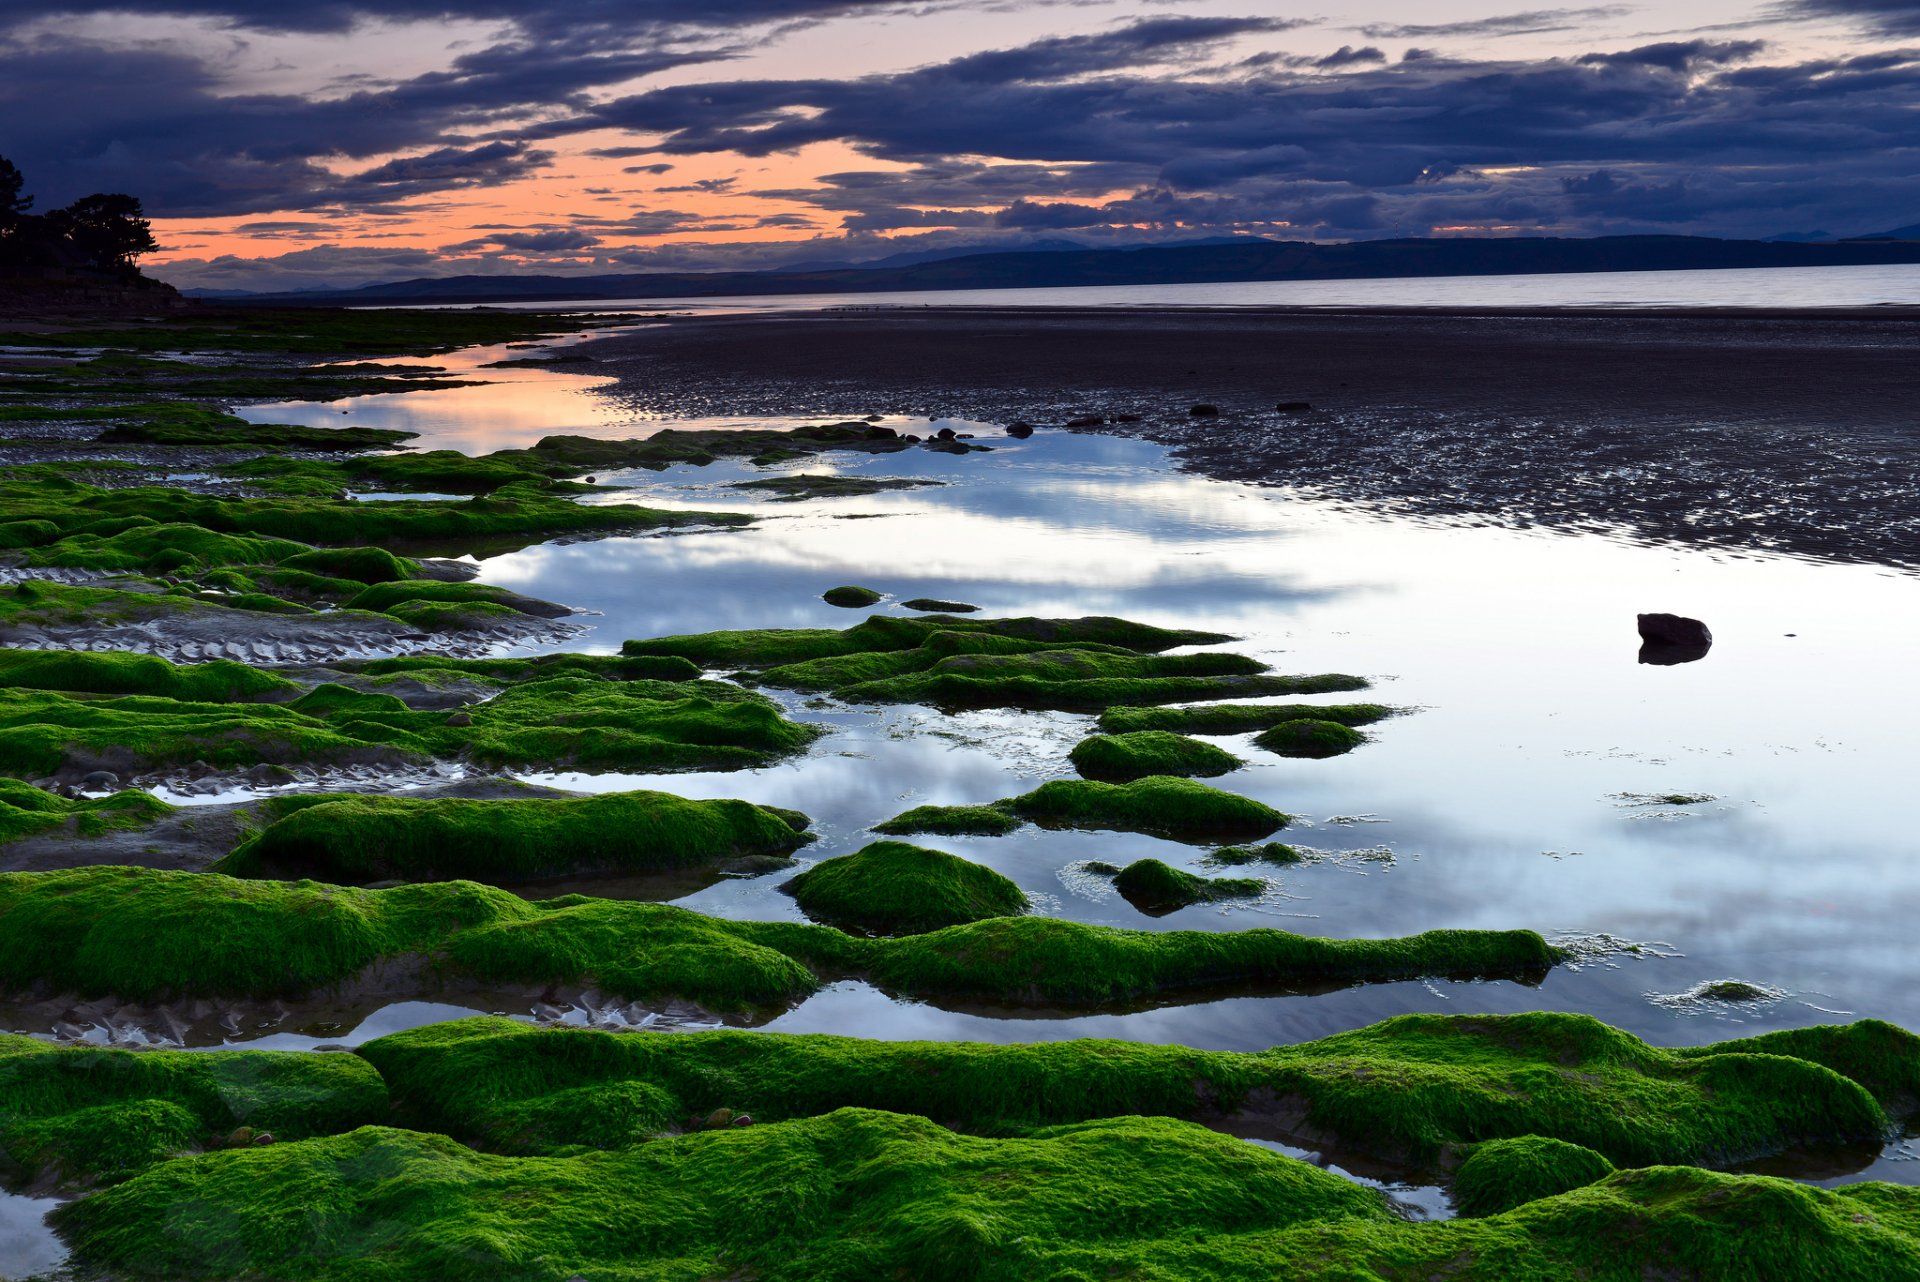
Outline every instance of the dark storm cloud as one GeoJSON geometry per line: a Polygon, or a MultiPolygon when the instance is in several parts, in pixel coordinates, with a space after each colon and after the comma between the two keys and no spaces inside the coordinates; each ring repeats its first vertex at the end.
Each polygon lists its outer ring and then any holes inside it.
{"type": "Polygon", "coordinates": [[[0,7],[0,27],[19,26],[48,17],[101,13],[207,18],[248,30],[284,33],[343,33],[370,22],[423,22],[445,20],[495,20],[510,22],[532,35],[551,37],[584,29],[631,32],[642,27],[720,29],[830,17],[856,11],[900,8],[901,0],[667,0],[551,0],[243,0],[58,0],[42,5],[0,7]]]}
{"type": "Polygon", "coordinates": [[[1778,7],[1781,12],[1806,18],[1837,18],[1855,21],[1871,29],[1897,36],[1920,35],[1920,0],[1788,0],[1778,7]]]}

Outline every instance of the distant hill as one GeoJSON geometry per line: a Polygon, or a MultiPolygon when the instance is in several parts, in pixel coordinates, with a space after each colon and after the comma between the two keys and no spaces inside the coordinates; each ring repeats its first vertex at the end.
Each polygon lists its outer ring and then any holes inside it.
{"type": "Polygon", "coordinates": [[[1879,238],[1820,245],[1673,236],[1630,236],[1583,239],[1403,239],[1332,244],[1255,240],[1145,248],[981,253],[912,264],[791,271],[626,274],[591,276],[465,276],[415,279],[341,291],[320,291],[276,297],[273,301],[322,304],[437,302],[578,301],[788,294],[1468,276],[1920,263],[1920,244],[1879,238]]]}
{"type": "Polygon", "coordinates": [[[1865,242],[1908,241],[1920,241],[1920,224],[1914,224],[1889,231],[1862,236],[1848,238],[1846,243],[1852,244],[1865,242]]]}

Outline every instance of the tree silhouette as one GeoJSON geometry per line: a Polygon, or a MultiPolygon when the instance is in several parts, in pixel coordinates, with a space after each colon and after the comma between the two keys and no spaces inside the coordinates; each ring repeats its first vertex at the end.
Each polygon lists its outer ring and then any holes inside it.
{"type": "Polygon", "coordinates": [[[4,156],[0,156],[0,227],[10,226],[31,209],[33,197],[23,195],[24,177],[15,165],[4,156]]]}
{"type": "Polygon", "coordinates": [[[138,198],[122,194],[94,193],[46,216],[55,232],[103,269],[133,270],[135,258],[158,249],[138,198]]]}

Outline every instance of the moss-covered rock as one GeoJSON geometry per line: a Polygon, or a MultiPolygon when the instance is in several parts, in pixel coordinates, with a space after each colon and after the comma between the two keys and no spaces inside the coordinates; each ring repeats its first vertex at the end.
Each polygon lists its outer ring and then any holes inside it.
{"type": "Polygon", "coordinates": [[[1186,779],[1151,775],[1122,785],[1088,780],[1057,780],[1003,803],[1012,814],[1044,826],[1137,832],[1183,840],[1258,840],[1285,826],[1291,818],[1262,803],[1186,779]]]}
{"type": "Polygon", "coordinates": [[[153,656],[125,653],[18,649],[0,648],[0,687],[93,694],[139,694],[195,702],[227,702],[290,698],[300,688],[280,675],[227,659],[180,666],[153,656]]]}
{"type": "Polygon", "coordinates": [[[373,1066],[353,1056],[237,1051],[208,1054],[54,1046],[30,1038],[0,1036],[0,1152],[45,1184],[81,1185],[124,1178],[180,1152],[196,1150],[244,1125],[282,1141],[335,1133],[382,1120],[389,1113],[386,1086],[373,1066]]]}
{"type": "Polygon", "coordinates": [[[1301,851],[1285,843],[1269,842],[1256,845],[1219,847],[1206,855],[1206,863],[1222,866],[1242,866],[1259,862],[1282,867],[1303,863],[1305,858],[1301,851]]]}
{"type": "Polygon", "coordinates": [[[1365,736],[1347,726],[1337,722],[1321,720],[1290,720],[1259,733],[1254,740],[1257,746],[1281,756],[1313,759],[1328,758],[1344,754],[1365,742],[1365,736]]]}
{"type": "Polygon", "coordinates": [[[691,800],[659,792],[626,792],[583,797],[474,800],[453,798],[353,797],[308,806],[269,825],[215,865],[215,870],[241,876],[306,877],[349,884],[399,879],[420,881],[462,878],[503,885],[566,874],[666,871],[756,856],[784,856],[811,839],[785,815],[734,800],[691,800]]]}
{"type": "Polygon", "coordinates": [[[875,826],[873,831],[888,835],[951,835],[1002,836],[1024,827],[1025,821],[998,805],[928,805],[914,808],[875,826]]]}
{"type": "MultiPolygon", "coordinates": [[[[1395,714],[1395,708],[1376,704],[1315,705],[1309,704],[1218,704],[1182,707],[1119,707],[1106,710],[1101,716],[1098,728],[1109,734],[1154,730],[1184,734],[1223,735],[1257,732],[1297,720],[1328,721],[1351,727],[1368,725],[1395,714]]],[[[1335,676],[1323,680],[1345,682],[1328,690],[1366,688],[1364,679],[1335,676]]]]}
{"type": "Polygon", "coordinates": [[[1256,879],[1204,878],[1174,868],[1157,859],[1144,858],[1127,865],[1115,875],[1115,889],[1134,907],[1145,914],[1157,916],[1200,903],[1257,897],[1265,892],[1265,884],[1256,879]]]}
{"type": "Polygon", "coordinates": [[[881,934],[912,934],[996,917],[1015,916],[1028,910],[1027,898],[1014,882],[986,867],[945,853],[900,842],[883,841],[870,844],[854,854],[824,861],[793,878],[788,887],[809,917],[836,926],[881,934]]]}
{"type": "Polygon", "coordinates": [[[312,548],[281,559],[277,564],[283,569],[300,571],[331,579],[346,580],[368,585],[410,579],[419,572],[418,563],[377,547],[312,548]]]}
{"type": "Polygon", "coordinates": [[[969,603],[930,598],[914,598],[901,602],[903,608],[927,613],[944,615],[973,613],[979,611],[980,607],[969,603]]]}
{"type": "Polygon", "coordinates": [[[1211,777],[1228,773],[1243,765],[1240,759],[1223,749],[1177,734],[1161,731],[1141,731],[1110,735],[1091,736],[1074,747],[1069,758],[1083,777],[1113,781],[1127,781],[1148,776],[1211,777]]]}
{"type": "Polygon", "coordinates": [[[1594,1184],[1614,1173],[1614,1164],[1592,1149],[1547,1137],[1536,1135],[1486,1141],[1473,1147],[1453,1179],[1452,1194],[1459,1213],[1470,1216],[1498,1215],[1527,1203],[1594,1184]]]}
{"type": "Polygon", "coordinates": [[[147,792],[131,790],[96,798],[67,798],[15,780],[0,778],[0,844],[65,827],[77,837],[85,838],[109,831],[141,828],[172,812],[173,808],[147,792]]]}
{"type": "Polygon", "coordinates": [[[862,975],[903,996],[1089,1006],[1232,986],[1306,986],[1461,973],[1535,980],[1560,957],[1534,932],[1440,931],[1398,940],[1324,940],[1268,930],[1237,932],[1133,932],[1033,917],[994,918],[921,935],[868,939],[813,924],[721,920],[671,906],[570,896],[535,902],[470,882],[425,883],[377,890],[123,868],[88,868],[62,872],[0,874],[0,991],[37,990],[147,1000],[167,996],[273,996],[308,992],[348,980],[376,961],[434,957],[445,974],[526,987],[587,981],[626,999],[683,1000],[717,1010],[778,1007],[815,991],[827,975],[862,975]]]}
{"type": "Polygon", "coordinates": [[[788,474],[730,483],[729,489],[771,492],[779,502],[795,502],[821,498],[856,497],[886,492],[944,485],[941,481],[924,479],[806,474],[788,474]]]}
{"type": "Polygon", "coordinates": [[[822,600],[828,604],[844,608],[862,608],[871,606],[883,599],[883,594],[864,587],[848,585],[831,588],[822,594],[822,600]]]}

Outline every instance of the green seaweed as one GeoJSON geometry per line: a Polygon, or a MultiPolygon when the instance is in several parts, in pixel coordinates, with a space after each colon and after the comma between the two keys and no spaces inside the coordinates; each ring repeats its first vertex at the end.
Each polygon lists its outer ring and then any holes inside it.
{"type": "Polygon", "coordinates": [[[873,827],[873,831],[888,835],[914,835],[918,834],[994,836],[1006,835],[1024,826],[1025,821],[997,805],[961,805],[953,806],[927,805],[914,808],[873,827]]]}
{"type": "Polygon", "coordinates": [[[663,871],[758,855],[785,855],[809,839],[784,816],[738,800],[690,800],[658,792],[625,792],[574,798],[457,799],[453,798],[355,797],[318,803],[273,822],[213,866],[216,871],[242,876],[290,876],[349,883],[402,879],[419,881],[463,878],[502,885],[556,875],[616,871],[663,871]]]}
{"type": "Polygon", "coordinates": [[[853,854],[824,861],[794,877],[788,887],[808,916],[831,925],[882,934],[922,933],[954,925],[1025,913],[1029,901],[1015,883],[990,869],[946,853],[899,842],[884,841],[871,844],[853,854]]]}
{"type": "Polygon", "coordinates": [[[1245,763],[1227,751],[1181,735],[1160,731],[1138,731],[1112,735],[1093,735],[1075,746],[1069,758],[1083,777],[1113,781],[1126,781],[1153,775],[1189,777],[1210,777],[1229,773],[1245,763]]]}
{"type": "Polygon", "coordinates": [[[1290,817],[1257,801],[1178,777],[1151,776],[1119,785],[1089,780],[1056,780],[1002,803],[1013,814],[1042,826],[1138,832],[1184,840],[1248,841],[1264,837],[1290,823],[1290,817]]]}
{"type": "Polygon", "coordinates": [[[1500,1214],[1525,1204],[1596,1183],[1615,1173],[1614,1164],[1592,1149],[1543,1136],[1533,1135],[1486,1141],[1473,1147],[1452,1180],[1452,1192],[1457,1209],[1464,1215],[1480,1217],[1500,1214]]]}
{"type": "Polygon", "coordinates": [[[67,798],[12,779],[0,778],[0,844],[67,826],[79,836],[93,836],[105,832],[143,827],[174,810],[147,792],[128,790],[97,798],[67,798]]]}
{"type": "Polygon", "coordinates": [[[934,614],[964,614],[977,612],[981,607],[969,603],[929,598],[914,598],[901,602],[902,608],[934,614]]]}
{"type": "Polygon", "coordinates": [[[279,675],[231,660],[215,660],[181,666],[154,656],[112,652],[52,651],[0,648],[0,687],[102,694],[140,694],[198,702],[228,702],[286,698],[300,688],[279,675]]]}
{"type": "Polygon", "coordinates": [[[870,606],[882,600],[883,594],[864,587],[848,585],[831,588],[822,594],[821,599],[828,604],[844,608],[862,608],[870,606]]]}

